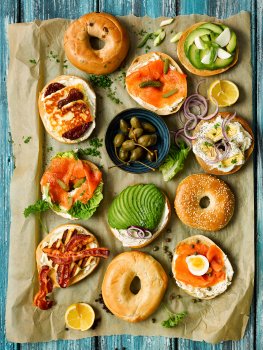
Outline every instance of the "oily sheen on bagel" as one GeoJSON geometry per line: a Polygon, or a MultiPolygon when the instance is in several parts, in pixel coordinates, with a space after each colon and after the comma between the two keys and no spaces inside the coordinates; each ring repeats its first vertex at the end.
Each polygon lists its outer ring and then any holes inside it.
{"type": "Polygon", "coordinates": [[[139,248],[146,246],[159,236],[159,235],[165,228],[169,222],[171,210],[169,201],[166,195],[158,188],[153,184],[138,184],[126,187],[119,195],[115,197],[108,210],[108,221],[111,231],[118,240],[120,240],[124,247],[139,248]]]}
{"type": "Polygon", "coordinates": [[[87,139],[95,128],[96,106],[96,97],[94,91],[86,81],[76,76],[62,75],[49,82],[42,90],[39,95],[38,104],[40,116],[47,132],[57,141],[69,144],[81,142],[87,139]]]}
{"type": "Polygon", "coordinates": [[[235,33],[232,29],[221,23],[200,22],[195,24],[194,24],[183,33],[177,45],[177,55],[182,65],[189,71],[194,74],[201,76],[210,76],[222,73],[224,72],[236,64],[238,60],[238,55],[239,49],[237,43],[237,38],[235,33]]]}
{"type": "Polygon", "coordinates": [[[127,32],[117,18],[110,14],[101,12],[102,13],[92,12],[84,15],[70,24],[64,35],[64,47],[66,55],[72,64],[81,70],[93,74],[108,74],[116,70],[120,65],[126,56],[129,48],[129,37],[127,32]],[[91,44],[90,40],[93,36],[104,42],[104,47],[100,49],[94,49],[91,44]]]}
{"type": "Polygon", "coordinates": [[[39,276],[39,280],[40,288],[34,299],[34,304],[41,309],[47,309],[51,307],[53,302],[47,299],[47,294],[52,292],[53,289],[57,287],[65,288],[80,281],[91,273],[97,266],[99,262],[99,257],[107,258],[109,254],[109,250],[105,248],[99,248],[98,242],[95,236],[82,226],[78,225],[67,224],[59,226],[49,233],[39,244],[36,251],[36,259],[39,276]]]}
{"type": "Polygon", "coordinates": [[[102,294],[104,302],[110,311],[116,316],[128,322],[138,322],[147,319],[158,307],[166,290],[168,283],[168,278],[161,264],[150,255],[139,251],[132,251],[122,253],[115,257],[108,266],[102,284],[102,294]],[[133,293],[130,288],[131,284],[135,277],[140,278],[141,287],[137,294],[133,293]]]}
{"type": "Polygon", "coordinates": [[[203,120],[196,127],[193,134],[196,138],[192,141],[194,153],[198,162],[206,173],[217,175],[223,175],[232,174],[238,171],[246,162],[252,153],[254,146],[254,140],[253,133],[248,123],[242,118],[227,112],[219,112],[215,117],[207,121],[203,120]]]}
{"type": "Polygon", "coordinates": [[[210,239],[202,235],[197,235],[184,239],[183,241],[179,242],[175,249],[172,264],[172,271],[177,284],[181,288],[187,293],[199,299],[212,299],[226,291],[231,283],[234,272],[229,260],[223,251],[210,239]]]}
{"type": "Polygon", "coordinates": [[[235,202],[234,194],[226,183],[222,180],[214,176],[206,174],[192,174],[181,181],[176,191],[175,201],[174,204],[176,213],[181,221],[186,225],[198,229],[208,231],[218,231],[225,227],[231,219],[234,212],[235,202]],[[208,206],[204,206],[202,202],[205,199],[209,200],[208,206]]]}
{"type": "Polygon", "coordinates": [[[126,89],[130,96],[139,104],[145,108],[153,111],[160,115],[168,115],[176,112],[179,110],[187,96],[187,87],[186,76],[182,71],[178,64],[169,56],[161,52],[152,52],[136,57],[128,69],[126,75],[126,89]]]}

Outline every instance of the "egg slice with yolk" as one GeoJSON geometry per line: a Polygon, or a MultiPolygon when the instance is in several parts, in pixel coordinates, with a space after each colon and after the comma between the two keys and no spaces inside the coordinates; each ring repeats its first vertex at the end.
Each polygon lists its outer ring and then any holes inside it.
{"type": "Polygon", "coordinates": [[[186,262],[188,266],[189,272],[196,276],[201,276],[205,274],[208,271],[209,267],[209,262],[207,258],[205,256],[201,255],[191,255],[187,257],[186,258],[186,262]]]}

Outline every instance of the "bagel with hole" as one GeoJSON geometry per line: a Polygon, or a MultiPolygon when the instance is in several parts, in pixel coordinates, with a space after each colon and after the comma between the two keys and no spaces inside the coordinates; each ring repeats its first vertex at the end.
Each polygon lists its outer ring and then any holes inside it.
{"type": "Polygon", "coordinates": [[[206,173],[217,175],[226,175],[235,173],[246,163],[253,151],[254,145],[254,140],[253,133],[248,123],[243,118],[234,115],[228,112],[219,112],[215,117],[209,120],[203,120],[199,122],[194,130],[193,136],[197,138],[192,141],[193,151],[199,164],[206,173]]]}
{"type": "Polygon", "coordinates": [[[193,25],[184,32],[183,33],[177,45],[177,54],[181,63],[187,70],[196,75],[203,76],[210,76],[222,73],[224,72],[236,64],[238,60],[238,54],[239,50],[237,42],[237,36],[233,29],[221,23],[200,22],[193,25]]]}
{"type": "Polygon", "coordinates": [[[49,82],[42,90],[39,95],[38,104],[40,116],[47,132],[55,139],[60,142],[70,144],[77,143],[86,140],[91,134],[95,127],[96,107],[96,97],[94,92],[90,85],[84,80],[76,76],[62,75],[49,82]]]}
{"type": "Polygon", "coordinates": [[[79,69],[88,73],[100,75],[101,74],[109,74],[116,70],[121,64],[127,55],[129,47],[129,37],[126,30],[116,17],[110,14],[101,12],[102,13],[93,12],[84,15],[70,24],[64,35],[64,48],[67,57],[72,64],[79,69]],[[91,37],[95,37],[104,42],[104,46],[100,49],[94,49],[91,44],[91,37]]]}
{"type": "Polygon", "coordinates": [[[138,184],[126,187],[120,194],[115,197],[108,210],[108,222],[111,231],[116,238],[121,242],[124,247],[136,248],[140,248],[150,244],[154,240],[162,233],[169,221],[171,213],[170,203],[166,195],[157,187],[153,184],[138,184]]]}
{"type": "Polygon", "coordinates": [[[39,282],[40,288],[34,299],[34,304],[41,309],[48,309],[52,306],[53,302],[47,299],[47,294],[51,293],[54,288],[65,288],[78,282],[90,274],[97,266],[101,257],[107,258],[110,251],[106,248],[99,248],[98,242],[95,236],[82,226],[78,225],[67,224],[59,226],[49,233],[39,244],[36,251],[36,259],[39,276],[39,282]]]}
{"type": "Polygon", "coordinates": [[[222,250],[210,239],[202,235],[197,235],[184,239],[183,241],[179,242],[175,249],[172,264],[172,271],[177,284],[177,285],[187,293],[196,298],[208,300],[214,298],[227,290],[232,280],[234,272],[230,262],[228,258],[222,250]]]}
{"type": "Polygon", "coordinates": [[[181,181],[177,188],[174,205],[176,213],[181,221],[187,226],[201,230],[208,231],[216,231],[220,230],[226,226],[233,216],[235,205],[235,198],[233,193],[227,184],[222,180],[214,176],[206,174],[192,174],[181,181]]]}
{"type": "Polygon", "coordinates": [[[187,96],[187,85],[186,76],[182,71],[178,64],[169,56],[161,52],[152,52],[136,57],[126,72],[126,89],[130,96],[140,105],[145,108],[153,111],[160,115],[167,115],[175,113],[179,110],[187,96]]]}
{"type": "Polygon", "coordinates": [[[161,264],[150,255],[139,251],[131,251],[122,253],[115,257],[108,266],[102,284],[102,294],[104,302],[108,309],[116,316],[128,322],[139,322],[148,318],[159,306],[168,285],[168,278],[161,264]],[[131,285],[136,276],[140,281],[140,289],[135,291],[135,293],[131,291],[131,285]]]}

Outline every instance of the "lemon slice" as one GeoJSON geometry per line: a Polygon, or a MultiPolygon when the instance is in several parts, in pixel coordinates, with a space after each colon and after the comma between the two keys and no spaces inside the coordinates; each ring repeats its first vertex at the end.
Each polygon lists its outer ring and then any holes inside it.
{"type": "Polygon", "coordinates": [[[90,329],[94,322],[95,318],[95,314],[93,309],[89,304],[83,303],[77,303],[69,306],[66,311],[65,318],[66,325],[70,328],[83,331],[90,329]]]}
{"type": "Polygon", "coordinates": [[[218,104],[219,107],[226,107],[234,104],[237,100],[239,96],[239,92],[238,88],[233,82],[226,80],[215,80],[210,86],[208,90],[208,96],[211,101],[216,100],[218,104]]]}

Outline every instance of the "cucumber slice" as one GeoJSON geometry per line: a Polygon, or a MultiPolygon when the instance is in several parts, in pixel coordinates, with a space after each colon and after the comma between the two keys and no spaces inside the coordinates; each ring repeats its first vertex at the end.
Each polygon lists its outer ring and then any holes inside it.
{"type": "Polygon", "coordinates": [[[227,46],[226,45],[226,50],[230,53],[232,53],[236,48],[237,42],[237,38],[235,32],[231,31],[231,37],[229,42],[227,46]]]}
{"type": "Polygon", "coordinates": [[[187,37],[185,41],[184,48],[186,56],[190,47],[193,43],[196,37],[199,37],[205,35],[210,35],[211,33],[211,31],[207,29],[204,28],[202,29],[197,28],[197,29],[191,32],[187,37]]]}
{"type": "Polygon", "coordinates": [[[208,35],[204,35],[199,38],[201,38],[203,42],[210,42],[210,39],[208,35]]]}
{"type": "Polygon", "coordinates": [[[206,23],[202,25],[198,28],[205,28],[210,30],[215,33],[220,34],[223,32],[222,28],[218,25],[211,23],[206,23]]]}

